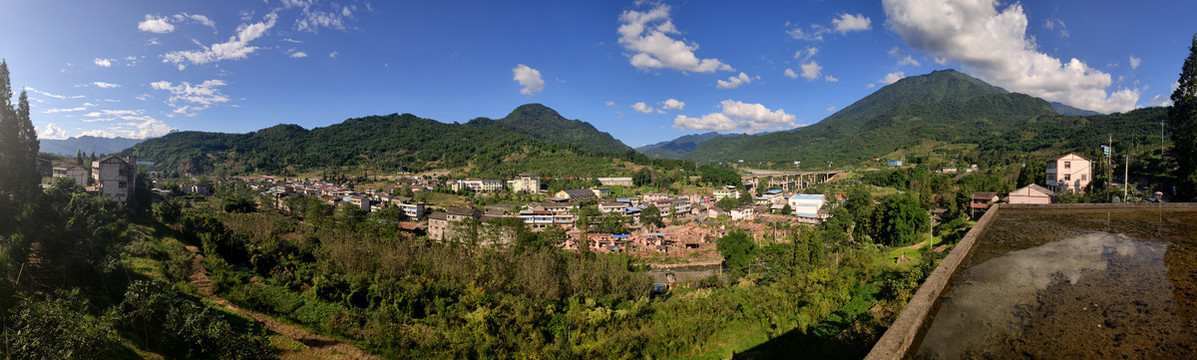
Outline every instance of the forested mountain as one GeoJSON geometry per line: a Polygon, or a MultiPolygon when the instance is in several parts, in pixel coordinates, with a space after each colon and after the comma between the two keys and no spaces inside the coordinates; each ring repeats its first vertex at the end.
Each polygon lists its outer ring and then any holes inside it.
{"type": "MultiPolygon", "coordinates": [[[[572,176],[601,176],[613,172],[614,157],[629,160],[638,156],[629,149],[619,154],[599,153],[583,149],[574,144],[550,143],[490,125],[447,124],[409,114],[351,118],[339,124],[308,130],[296,125],[280,125],[245,134],[233,134],[184,131],[145,141],[121,153],[137,155],[140,160],[156,162],[162,169],[196,173],[216,172],[230,174],[257,172],[285,174],[321,169],[355,170],[362,169],[420,171],[430,169],[459,169],[481,175],[510,176],[533,168],[549,176],[558,172],[572,176]]],[[[517,109],[514,123],[529,123],[529,112],[517,109]]],[[[553,110],[537,105],[520,108],[554,114],[553,110]]],[[[594,129],[588,123],[573,126],[594,129]]],[[[499,123],[507,120],[490,120],[499,123]]]]}
{"type": "Polygon", "coordinates": [[[483,128],[497,128],[528,136],[551,143],[567,143],[577,145],[579,148],[595,152],[621,153],[632,149],[608,133],[599,131],[589,123],[579,120],[570,120],[565,118],[552,109],[540,104],[526,104],[517,108],[504,118],[496,120],[482,117],[469,121],[467,125],[483,128]]]}
{"type": "Polygon", "coordinates": [[[863,163],[875,158],[904,155],[915,152],[939,153],[948,160],[959,159],[966,161],[998,161],[1023,154],[997,151],[997,149],[1023,149],[1027,151],[1080,151],[1070,144],[1087,143],[1094,139],[1073,137],[1094,135],[1062,125],[1080,122],[1093,129],[1103,129],[1102,141],[1109,135],[1148,137],[1152,132],[1125,132],[1140,127],[1135,121],[1158,124],[1162,111],[1146,109],[1130,113],[1085,118],[1058,114],[1056,109],[1044,100],[1021,94],[1011,93],[956,71],[946,70],[920,76],[908,77],[885,87],[816,124],[794,130],[764,134],[720,137],[702,143],[683,158],[703,163],[739,161],[784,164],[799,161],[814,165],[829,161],[842,164],[863,163]],[[1112,124],[1122,124],[1128,128],[1115,128],[1112,124]],[[995,139],[1005,141],[999,147],[995,139]]]}
{"type": "Polygon", "coordinates": [[[701,143],[711,139],[724,136],[716,132],[707,132],[709,133],[685,135],[672,140],[643,146],[635,149],[651,158],[679,158],[692,151],[701,143]]]}
{"type": "Polygon", "coordinates": [[[1050,102],[1053,109],[1058,113],[1062,115],[1077,115],[1082,116],[1101,115],[1101,113],[1094,111],[1081,109],[1070,106],[1057,102],[1050,102]]]}
{"type": "Polygon", "coordinates": [[[95,153],[100,154],[109,154],[121,151],[145,140],[144,139],[114,138],[106,138],[90,136],[80,136],[61,140],[49,139],[40,139],[40,152],[57,154],[67,156],[75,156],[80,150],[87,154],[95,153]]]}

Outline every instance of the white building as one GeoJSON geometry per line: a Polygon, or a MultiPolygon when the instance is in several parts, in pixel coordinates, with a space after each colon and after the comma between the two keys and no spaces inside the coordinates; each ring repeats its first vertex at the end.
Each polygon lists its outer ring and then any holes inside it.
{"type": "Polygon", "coordinates": [[[1008,202],[1011,204],[1050,204],[1055,193],[1050,190],[1036,184],[1032,184],[1025,187],[1014,190],[1008,194],[1008,202]]]}
{"type": "Polygon", "coordinates": [[[715,190],[713,193],[716,201],[721,200],[727,197],[740,198],[740,192],[736,187],[728,185],[721,189],[715,190]]]}
{"type": "Polygon", "coordinates": [[[733,209],[728,213],[733,221],[744,220],[753,220],[756,216],[756,212],[754,208],[750,206],[746,206],[738,208],[733,209]]]}
{"type": "Polygon", "coordinates": [[[88,171],[86,167],[76,164],[65,164],[67,165],[54,166],[52,170],[53,177],[67,177],[73,179],[75,183],[80,186],[88,186],[88,171]]]}
{"type": "Polygon", "coordinates": [[[99,195],[106,196],[120,202],[125,202],[132,198],[135,185],[135,163],[132,157],[124,159],[114,156],[107,156],[92,162],[92,176],[99,195]]]}
{"type": "Polygon", "coordinates": [[[451,189],[455,191],[461,191],[465,190],[485,192],[501,191],[503,188],[503,181],[499,180],[471,178],[450,183],[451,189]]]}
{"type": "Polygon", "coordinates": [[[1050,160],[1046,161],[1046,184],[1048,188],[1059,192],[1072,193],[1083,192],[1084,188],[1091,182],[1091,161],[1074,153],[1070,153],[1050,160]]]}
{"type": "Polygon", "coordinates": [[[423,219],[425,215],[425,202],[417,202],[411,203],[401,202],[397,205],[405,215],[412,221],[418,221],[423,219]]]}
{"type": "Polygon", "coordinates": [[[788,199],[789,204],[793,210],[794,215],[804,219],[817,220],[820,218],[819,211],[826,202],[825,196],[821,194],[797,194],[788,199]]]}
{"type": "Polygon", "coordinates": [[[525,173],[509,181],[512,192],[522,192],[539,193],[541,186],[541,179],[537,176],[525,173]]]}
{"type": "Polygon", "coordinates": [[[630,177],[601,177],[597,179],[601,185],[608,186],[627,186],[629,187],[634,186],[633,179],[630,177]]]}

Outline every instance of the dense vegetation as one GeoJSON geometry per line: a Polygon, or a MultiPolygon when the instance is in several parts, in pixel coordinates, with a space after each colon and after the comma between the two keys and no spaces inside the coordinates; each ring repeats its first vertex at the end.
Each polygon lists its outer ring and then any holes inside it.
{"type": "Polygon", "coordinates": [[[1184,62],[1176,88],[1171,96],[1173,103],[1168,116],[1175,144],[1176,158],[1179,166],[1176,174],[1179,181],[1180,198],[1190,200],[1197,199],[1197,35],[1194,35],[1189,55],[1184,62]]]}
{"type": "Polygon", "coordinates": [[[563,143],[576,145],[580,148],[591,152],[602,153],[621,153],[632,149],[607,133],[597,130],[589,123],[579,120],[570,120],[563,117],[552,109],[540,104],[527,104],[516,108],[507,116],[501,119],[477,118],[468,122],[466,125],[484,128],[496,128],[530,136],[536,139],[550,143],[563,143]]]}
{"type": "Polygon", "coordinates": [[[707,132],[709,133],[685,135],[669,141],[665,141],[636,148],[636,151],[643,153],[652,158],[681,158],[686,154],[694,150],[701,143],[714,138],[724,136],[716,132],[707,132]]]}
{"type": "Polygon", "coordinates": [[[900,160],[902,156],[936,157],[961,163],[1000,164],[1024,161],[1027,156],[1048,157],[1070,152],[1087,152],[1108,141],[1111,135],[1120,148],[1153,144],[1158,149],[1161,142],[1158,125],[1165,118],[1166,110],[1159,108],[1140,109],[1124,114],[1098,115],[1084,117],[1060,115],[1046,101],[1020,94],[1012,94],[955,71],[939,71],[926,75],[906,78],[884,88],[814,125],[790,131],[751,136],[745,135],[718,138],[703,143],[684,158],[704,163],[745,161],[773,163],[775,167],[788,167],[794,160],[814,165],[829,162],[847,165],[868,163],[873,158],[900,160]]]}

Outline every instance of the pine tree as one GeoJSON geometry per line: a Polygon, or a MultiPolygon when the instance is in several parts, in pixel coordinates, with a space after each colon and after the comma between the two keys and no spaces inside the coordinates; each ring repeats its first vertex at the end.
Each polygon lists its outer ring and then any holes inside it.
{"type": "Polygon", "coordinates": [[[1194,35],[1190,49],[1190,54],[1184,61],[1178,82],[1178,86],[1171,96],[1173,104],[1169,111],[1169,122],[1174,143],[1173,156],[1178,164],[1179,195],[1181,199],[1191,200],[1197,196],[1197,35],[1194,35]]]}
{"type": "Polygon", "coordinates": [[[0,169],[5,169],[0,174],[0,196],[5,196],[16,193],[15,185],[20,175],[20,171],[17,165],[22,155],[18,150],[22,145],[19,139],[20,128],[17,124],[16,114],[11,103],[12,89],[10,83],[9,71],[6,62],[0,59],[0,169]]]}
{"type": "Polygon", "coordinates": [[[17,149],[21,155],[19,159],[18,169],[22,176],[18,179],[19,193],[26,195],[38,194],[42,176],[37,161],[40,149],[40,145],[37,136],[36,129],[31,122],[30,108],[26,91],[21,91],[16,110],[16,125],[19,129],[17,149]]]}

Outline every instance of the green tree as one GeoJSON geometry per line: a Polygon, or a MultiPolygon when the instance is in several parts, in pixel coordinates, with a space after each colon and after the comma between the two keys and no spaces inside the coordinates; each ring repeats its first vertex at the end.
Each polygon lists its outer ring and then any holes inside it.
{"type": "Polygon", "coordinates": [[[1178,81],[1178,88],[1170,95],[1173,103],[1168,116],[1174,143],[1173,157],[1178,162],[1177,177],[1179,181],[1180,198],[1192,200],[1197,194],[1197,35],[1194,35],[1190,49],[1190,54],[1184,61],[1178,81]]]}
{"type": "Polygon", "coordinates": [[[741,276],[750,271],[750,266],[756,261],[757,255],[757,248],[755,244],[746,232],[741,229],[735,229],[719,239],[717,243],[717,250],[724,258],[724,262],[734,276],[741,276]]]}
{"type": "Polygon", "coordinates": [[[874,221],[873,238],[884,245],[893,246],[903,246],[913,244],[919,237],[923,233],[929,229],[929,218],[925,209],[921,207],[920,202],[909,195],[892,195],[885,199],[874,212],[874,221]]]}
{"type": "Polygon", "coordinates": [[[789,203],[786,203],[781,210],[781,213],[784,214],[788,215],[793,213],[793,209],[789,203]]]}
{"type": "Polygon", "coordinates": [[[36,160],[39,149],[36,131],[31,122],[27,94],[22,90],[17,105],[14,109],[11,99],[13,94],[8,67],[5,61],[0,61],[0,169],[5,169],[0,176],[0,194],[9,194],[19,199],[27,200],[40,192],[38,188],[41,179],[36,160]]]}
{"type": "Polygon", "coordinates": [[[640,223],[646,226],[650,224],[654,225],[657,227],[664,227],[665,225],[662,220],[660,214],[660,210],[654,205],[650,204],[647,208],[643,209],[640,214],[640,223]]]}

